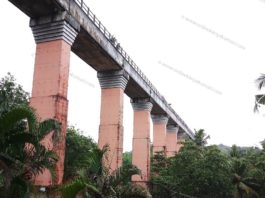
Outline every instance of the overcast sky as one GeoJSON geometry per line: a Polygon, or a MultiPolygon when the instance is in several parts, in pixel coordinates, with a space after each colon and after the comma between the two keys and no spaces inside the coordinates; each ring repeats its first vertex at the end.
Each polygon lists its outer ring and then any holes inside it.
{"type": "MultiPolygon", "coordinates": [[[[161,0],[136,0],[132,1],[124,0],[85,0],[86,3],[118,41],[156,87],[188,125],[192,129],[204,129],[211,137],[209,143],[214,144],[222,143],[227,145],[256,146],[261,140],[265,139],[265,111],[261,110],[260,114],[253,114],[254,96],[257,92],[254,81],[261,73],[265,73],[265,1],[261,0],[161,0]]],[[[31,93],[35,50],[35,43],[29,25],[29,18],[7,1],[0,1],[1,13],[0,50],[1,58],[0,77],[4,76],[7,72],[11,72],[27,91],[31,93]]],[[[70,78],[68,95],[69,101],[69,108],[68,117],[69,125],[75,125],[97,141],[98,135],[100,96],[100,89],[95,71],[72,53],[71,58],[70,78]]],[[[125,95],[124,120],[124,150],[131,150],[132,136],[133,113],[129,98],[125,95]]]]}

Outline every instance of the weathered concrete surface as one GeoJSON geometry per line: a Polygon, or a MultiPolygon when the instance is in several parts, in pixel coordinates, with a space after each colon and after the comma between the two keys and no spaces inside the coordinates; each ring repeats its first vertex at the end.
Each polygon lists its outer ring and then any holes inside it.
{"type": "Polygon", "coordinates": [[[186,140],[187,139],[188,139],[187,135],[179,128],[179,130],[177,134],[177,146],[176,150],[178,153],[181,148],[182,146],[183,148],[183,144],[186,140]]]}
{"type": "Polygon", "coordinates": [[[177,139],[178,127],[177,127],[174,125],[169,125],[167,126],[166,143],[166,155],[167,157],[171,157],[175,155],[178,152],[177,147],[177,139]]]}
{"type": "MultiPolygon", "coordinates": [[[[56,165],[56,171],[57,177],[55,183],[60,184],[62,180],[64,171],[65,142],[67,122],[67,112],[68,108],[67,91],[68,85],[69,67],[71,46],[63,40],[57,40],[48,42],[37,44],[35,61],[34,76],[32,92],[32,97],[30,101],[30,105],[38,110],[38,114],[42,120],[50,118],[54,118],[61,122],[61,137],[59,142],[55,145],[51,142],[51,134],[47,136],[42,143],[49,149],[53,149],[56,153],[60,157],[56,165]]],[[[35,178],[35,184],[42,186],[48,186],[52,183],[51,176],[48,170],[43,173],[35,178]]]]}
{"type": "Polygon", "coordinates": [[[32,17],[36,18],[41,16],[45,16],[52,15],[58,12],[58,11],[62,11],[63,9],[60,5],[55,2],[57,1],[49,0],[22,0],[24,1],[18,0],[10,0],[10,2],[14,4],[17,7],[23,12],[27,15],[32,18],[32,17]]]}
{"type": "Polygon", "coordinates": [[[166,153],[166,134],[167,136],[166,126],[168,121],[168,117],[164,115],[152,115],[153,125],[153,153],[155,154],[162,151],[166,153]]]}
{"type": "Polygon", "coordinates": [[[123,110],[124,94],[124,90],[128,82],[128,74],[121,71],[116,72],[98,72],[98,77],[101,88],[101,101],[100,118],[99,137],[98,142],[100,149],[107,145],[109,146],[109,150],[106,155],[104,161],[105,165],[110,168],[110,172],[115,170],[122,165],[123,141],[123,110]]]}
{"type": "Polygon", "coordinates": [[[123,106],[124,90],[121,88],[111,88],[107,89],[101,89],[101,105],[100,118],[99,137],[98,142],[99,148],[103,148],[107,143],[109,146],[109,150],[106,157],[104,162],[106,166],[110,168],[111,172],[115,170],[122,165],[123,141],[123,106]]]}
{"type": "MultiPolygon", "coordinates": [[[[59,157],[55,167],[56,177],[55,184],[59,184],[62,182],[64,171],[65,141],[67,124],[68,102],[67,97],[70,59],[71,46],[74,41],[80,26],[76,23],[72,25],[66,21],[67,14],[64,12],[60,12],[60,13],[52,16],[40,17],[37,19],[31,19],[30,24],[37,45],[36,50],[33,84],[32,93],[32,97],[30,102],[31,106],[36,109],[38,114],[42,120],[49,118],[53,118],[57,120],[61,123],[61,131],[60,140],[54,145],[51,139],[52,133],[46,136],[44,140],[41,143],[46,146],[46,148],[53,150],[59,157]]],[[[49,186],[52,182],[51,174],[48,170],[44,170],[44,172],[35,178],[35,184],[41,186],[49,186]]]]}
{"type": "Polygon", "coordinates": [[[142,175],[141,176],[137,175],[133,175],[132,177],[132,181],[133,181],[146,187],[147,187],[147,184],[150,179],[150,115],[151,117],[150,112],[152,108],[153,104],[147,101],[132,101],[132,104],[134,112],[133,136],[132,162],[132,164],[137,166],[141,171],[142,175]]]}
{"type": "Polygon", "coordinates": [[[124,92],[131,98],[141,98],[150,97],[154,106],[152,110],[152,114],[167,114],[169,117],[169,124],[176,124],[182,128],[193,140],[193,133],[178,115],[168,104],[164,98],[155,88],[129,57],[122,52],[118,46],[111,41],[111,35],[102,33],[107,30],[103,31],[100,25],[96,25],[86,14],[74,0],[26,0],[22,2],[21,0],[8,0],[11,2],[31,18],[36,18],[43,16],[52,15],[60,11],[67,11],[70,17],[80,24],[80,31],[72,47],[73,52],[97,71],[104,71],[124,69],[129,75],[130,79],[124,92]]]}

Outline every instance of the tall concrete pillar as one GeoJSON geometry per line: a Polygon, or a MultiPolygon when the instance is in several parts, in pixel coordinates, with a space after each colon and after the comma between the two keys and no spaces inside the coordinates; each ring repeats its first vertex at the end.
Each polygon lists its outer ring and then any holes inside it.
{"type": "Polygon", "coordinates": [[[133,100],[132,101],[132,105],[134,112],[133,136],[132,157],[132,164],[136,165],[141,171],[142,172],[142,176],[137,175],[133,175],[131,180],[147,188],[147,184],[150,179],[150,112],[153,106],[149,99],[137,99],[133,100]]]}
{"type": "Polygon", "coordinates": [[[153,125],[153,154],[156,154],[154,153],[162,151],[166,152],[166,126],[168,121],[168,117],[165,115],[152,115],[153,125]]]}
{"type": "MultiPolygon", "coordinates": [[[[54,118],[61,122],[61,137],[59,141],[56,145],[53,145],[51,141],[51,134],[48,135],[42,143],[47,147],[54,150],[59,157],[59,159],[56,165],[56,179],[55,184],[60,184],[62,181],[64,170],[65,142],[67,123],[68,102],[67,98],[69,67],[71,46],[76,38],[79,27],[74,21],[68,22],[66,18],[69,16],[64,12],[50,17],[31,19],[30,23],[37,46],[36,47],[36,51],[34,73],[32,93],[32,96],[30,100],[30,105],[36,109],[38,114],[42,120],[49,118],[54,118]]],[[[43,174],[38,175],[35,179],[35,185],[46,186],[51,185],[52,181],[50,172],[46,169],[43,174]]]]}
{"type": "Polygon", "coordinates": [[[182,147],[184,142],[185,142],[186,136],[185,138],[185,134],[180,128],[177,134],[177,149],[176,147],[177,154],[181,148],[182,147]]]}
{"type": "Polygon", "coordinates": [[[175,125],[167,125],[167,129],[166,142],[166,155],[167,157],[171,157],[175,155],[177,151],[177,137],[178,127],[175,125]]]}
{"type": "Polygon", "coordinates": [[[123,111],[124,95],[124,91],[128,81],[129,77],[123,70],[118,71],[102,72],[98,72],[98,78],[100,83],[101,89],[101,103],[100,120],[98,145],[102,149],[105,145],[109,145],[109,151],[105,157],[104,163],[111,171],[115,170],[122,165],[123,141],[123,111]]]}

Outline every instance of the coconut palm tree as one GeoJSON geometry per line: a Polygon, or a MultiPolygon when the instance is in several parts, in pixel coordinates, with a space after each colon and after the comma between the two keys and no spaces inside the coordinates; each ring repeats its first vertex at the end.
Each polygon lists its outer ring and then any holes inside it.
{"type": "Polygon", "coordinates": [[[46,149],[40,142],[47,134],[53,131],[53,140],[56,141],[59,137],[60,126],[58,122],[52,119],[49,119],[42,122],[38,122],[37,116],[32,108],[25,105],[21,106],[17,106],[6,112],[0,114],[0,197],[26,197],[29,193],[29,187],[32,179],[46,168],[54,174],[54,166],[57,160],[57,157],[55,153],[46,149]]]}
{"type": "Polygon", "coordinates": [[[237,198],[252,197],[258,198],[260,197],[256,191],[255,192],[254,187],[260,187],[259,184],[256,183],[255,179],[251,178],[243,178],[240,176],[236,174],[234,174],[233,179],[233,183],[236,187],[236,196],[237,198]]]}
{"type": "Polygon", "coordinates": [[[194,142],[197,146],[203,147],[207,144],[207,140],[211,137],[205,133],[204,130],[205,129],[198,129],[200,130],[195,130],[194,139],[195,137],[194,142]]]}
{"type": "Polygon", "coordinates": [[[230,153],[232,169],[233,176],[232,179],[232,183],[234,184],[236,191],[236,197],[239,198],[255,197],[259,197],[259,196],[256,190],[261,188],[261,187],[258,182],[255,178],[249,175],[249,173],[254,171],[257,167],[252,165],[250,161],[245,157],[243,157],[241,152],[240,151],[239,147],[235,145],[233,145],[231,150],[230,153]]]}

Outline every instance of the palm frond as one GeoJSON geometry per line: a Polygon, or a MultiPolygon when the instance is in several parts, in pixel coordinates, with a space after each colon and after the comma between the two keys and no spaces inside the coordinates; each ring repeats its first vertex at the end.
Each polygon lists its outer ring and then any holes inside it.
{"type": "Polygon", "coordinates": [[[6,188],[4,189],[8,189],[10,187],[12,179],[12,174],[7,165],[4,161],[0,159],[0,165],[1,175],[1,179],[3,179],[3,181],[1,180],[2,181],[1,184],[2,185],[6,188]]]}
{"type": "Polygon", "coordinates": [[[52,182],[54,182],[57,178],[56,172],[55,168],[56,169],[55,165],[59,158],[57,154],[56,153],[52,151],[46,150],[43,156],[42,155],[42,160],[40,162],[45,169],[48,169],[52,177],[52,182]]]}
{"type": "Polygon", "coordinates": [[[260,77],[258,77],[255,81],[256,84],[258,89],[260,90],[261,88],[265,86],[265,74],[261,74],[260,77]]]}
{"type": "Polygon", "coordinates": [[[59,122],[53,119],[49,119],[45,120],[39,124],[38,131],[39,137],[41,141],[46,135],[52,131],[53,131],[53,135],[52,138],[54,142],[57,142],[59,140],[61,127],[59,122]]]}
{"type": "Polygon", "coordinates": [[[5,153],[1,152],[0,153],[0,160],[4,161],[6,164],[17,164],[15,165],[23,164],[21,162],[9,155],[5,153]]]}
{"type": "Polygon", "coordinates": [[[259,196],[257,192],[242,182],[241,181],[238,185],[238,188],[242,191],[248,195],[250,195],[254,196],[258,198],[259,196]]]}
{"type": "Polygon", "coordinates": [[[127,183],[128,180],[129,182],[133,174],[134,175],[141,175],[141,171],[136,166],[132,165],[126,165],[128,166],[124,166],[120,167],[111,174],[110,179],[113,186],[118,186],[116,185],[127,183]]]}
{"type": "Polygon", "coordinates": [[[259,94],[261,95],[256,95],[255,98],[257,103],[259,104],[263,104],[264,106],[265,102],[265,95],[263,94],[259,94]]]}
{"type": "Polygon", "coordinates": [[[28,143],[32,144],[33,145],[39,144],[38,143],[34,135],[29,133],[16,133],[18,134],[14,134],[10,136],[6,142],[6,144],[14,144],[14,146],[21,145],[22,145],[22,146],[27,144],[28,143]]]}
{"type": "Polygon", "coordinates": [[[147,198],[148,196],[148,191],[147,193],[146,189],[139,185],[137,185],[133,184],[135,185],[131,185],[123,186],[123,187],[118,189],[119,198],[125,198],[123,197],[130,198],[147,198]]]}
{"type": "Polygon", "coordinates": [[[90,152],[89,167],[90,171],[98,175],[108,174],[108,169],[103,164],[103,160],[104,156],[106,156],[109,149],[108,145],[104,145],[102,149],[97,148],[93,148],[90,152]]]}
{"type": "Polygon", "coordinates": [[[255,101],[254,112],[258,112],[260,105],[265,105],[265,95],[263,94],[259,94],[261,95],[256,95],[255,97],[255,101]]]}
{"type": "Polygon", "coordinates": [[[93,185],[86,182],[80,179],[77,179],[73,181],[67,184],[66,184],[60,188],[60,192],[61,192],[63,198],[75,198],[77,194],[81,191],[86,189],[90,192],[94,194],[100,195],[100,193],[98,189],[94,186],[93,185]]]}
{"type": "Polygon", "coordinates": [[[253,109],[253,110],[255,113],[259,113],[259,110],[260,106],[256,101],[253,109]]]}
{"type": "Polygon", "coordinates": [[[55,164],[57,162],[58,158],[58,156],[52,151],[47,150],[45,149],[40,150],[42,151],[38,150],[34,156],[32,156],[31,160],[29,163],[30,167],[31,167],[35,174],[39,174],[38,173],[43,171],[45,168],[49,170],[50,170],[51,173],[54,172],[55,164]]]}
{"type": "Polygon", "coordinates": [[[15,124],[24,119],[26,119],[28,123],[28,125],[29,131],[33,131],[37,128],[36,124],[37,122],[37,118],[34,112],[30,107],[24,106],[19,106],[14,108],[5,114],[1,117],[0,118],[0,135],[2,136],[10,130],[15,126],[15,124]]]}
{"type": "Polygon", "coordinates": [[[10,190],[9,190],[11,194],[11,197],[18,197],[25,198],[29,198],[30,192],[30,186],[31,186],[30,182],[27,182],[20,177],[17,177],[13,179],[11,185],[10,190]]]}

